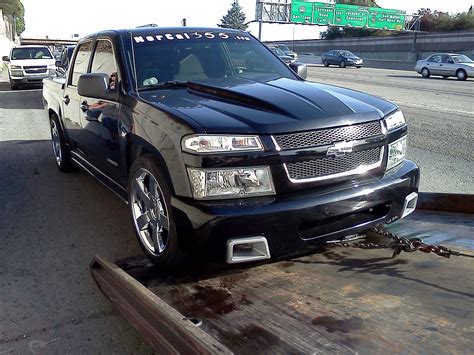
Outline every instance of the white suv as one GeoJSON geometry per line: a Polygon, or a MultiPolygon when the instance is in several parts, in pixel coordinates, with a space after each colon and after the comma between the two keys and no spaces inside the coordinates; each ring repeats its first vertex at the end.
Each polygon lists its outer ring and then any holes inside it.
{"type": "Polygon", "coordinates": [[[12,48],[12,49],[9,57],[5,56],[1,59],[6,62],[12,91],[23,85],[32,84],[41,84],[44,78],[55,76],[55,60],[50,50],[45,46],[20,46],[12,48]]]}

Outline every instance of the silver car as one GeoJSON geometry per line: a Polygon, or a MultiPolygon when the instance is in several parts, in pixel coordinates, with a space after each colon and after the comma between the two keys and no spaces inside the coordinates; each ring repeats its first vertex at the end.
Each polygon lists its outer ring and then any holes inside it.
{"type": "Polygon", "coordinates": [[[432,75],[441,76],[445,78],[452,77],[457,77],[458,80],[465,80],[469,77],[474,77],[474,61],[465,55],[461,54],[443,53],[438,53],[432,55],[426,59],[417,61],[415,70],[423,76],[423,77],[428,78],[432,75]]]}

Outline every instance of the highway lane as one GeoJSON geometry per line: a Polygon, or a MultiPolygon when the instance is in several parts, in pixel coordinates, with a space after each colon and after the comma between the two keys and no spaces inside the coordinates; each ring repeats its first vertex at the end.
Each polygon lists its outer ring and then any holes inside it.
{"type": "Polygon", "coordinates": [[[421,191],[474,193],[474,79],[463,82],[453,79],[440,79],[436,78],[424,79],[414,72],[365,68],[360,69],[314,66],[308,68],[308,80],[328,84],[340,86],[369,93],[397,103],[402,109],[409,125],[409,150],[408,157],[418,163],[422,170],[421,191]]]}

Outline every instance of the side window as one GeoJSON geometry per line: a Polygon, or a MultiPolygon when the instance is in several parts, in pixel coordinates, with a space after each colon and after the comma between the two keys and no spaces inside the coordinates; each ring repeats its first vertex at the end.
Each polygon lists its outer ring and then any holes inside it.
{"type": "Polygon", "coordinates": [[[435,55],[431,56],[428,60],[428,62],[440,63],[441,61],[441,55],[435,55]]]}
{"type": "Polygon", "coordinates": [[[443,55],[442,60],[443,63],[446,63],[453,64],[454,62],[451,57],[452,56],[447,55],[443,55]]]}
{"type": "Polygon", "coordinates": [[[108,40],[99,40],[97,43],[92,63],[91,73],[106,73],[109,77],[109,89],[113,91],[116,87],[117,79],[117,68],[112,45],[108,40]]]}
{"type": "Polygon", "coordinates": [[[79,45],[78,51],[72,69],[72,75],[70,85],[77,86],[78,81],[80,76],[81,75],[87,72],[89,61],[91,54],[91,42],[86,42],[79,45]]]}

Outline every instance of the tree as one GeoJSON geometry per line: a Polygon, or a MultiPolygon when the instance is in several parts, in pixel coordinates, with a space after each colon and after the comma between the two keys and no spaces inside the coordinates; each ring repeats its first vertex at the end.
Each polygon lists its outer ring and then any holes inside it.
{"type": "Polygon", "coordinates": [[[16,35],[20,35],[25,29],[24,14],[24,7],[21,0],[0,0],[0,9],[2,9],[3,15],[9,20],[11,24],[15,23],[16,35]]]}
{"type": "Polygon", "coordinates": [[[241,6],[239,4],[238,0],[234,0],[231,6],[226,15],[222,17],[221,22],[218,26],[224,28],[229,28],[241,30],[245,31],[249,25],[245,24],[246,17],[241,6]]]}
{"type": "Polygon", "coordinates": [[[420,8],[415,15],[421,16],[420,25],[420,30],[428,32],[444,32],[474,29],[474,15],[468,12],[460,13],[454,15],[450,15],[439,11],[433,11],[428,8],[420,8]]]}

